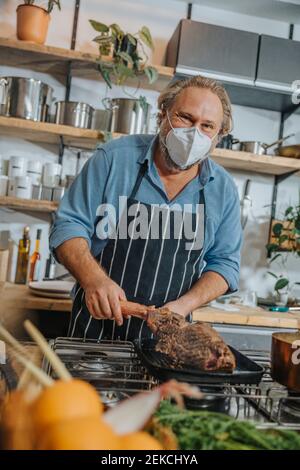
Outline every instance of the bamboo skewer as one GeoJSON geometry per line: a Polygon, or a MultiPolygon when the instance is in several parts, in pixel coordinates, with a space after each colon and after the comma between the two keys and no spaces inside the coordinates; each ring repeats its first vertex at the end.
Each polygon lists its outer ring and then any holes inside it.
{"type": "Polygon", "coordinates": [[[35,379],[43,385],[47,387],[51,386],[54,384],[54,380],[45,373],[38,367],[19,353],[17,350],[12,349],[11,352],[14,357],[22,364],[23,364],[25,368],[29,370],[31,374],[35,377],[35,379]]]}
{"type": "Polygon", "coordinates": [[[12,349],[11,351],[15,358],[26,368],[32,373],[37,380],[45,386],[50,386],[55,382],[49,376],[38,367],[34,364],[32,362],[28,357],[27,351],[21,344],[18,340],[16,340],[0,323],[0,336],[10,345],[12,349]]]}
{"type": "Polygon", "coordinates": [[[31,337],[36,343],[49,361],[52,367],[60,379],[65,380],[70,380],[73,378],[69,372],[58,356],[56,354],[49,346],[47,342],[43,336],[37,328],[28,320],[24,321],[24,326],[26,330],[31,337]]]}

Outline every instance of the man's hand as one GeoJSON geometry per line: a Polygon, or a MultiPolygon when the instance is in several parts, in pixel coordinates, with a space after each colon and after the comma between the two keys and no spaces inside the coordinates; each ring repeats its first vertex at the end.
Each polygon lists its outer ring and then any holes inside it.
{"type": "Polygon", "coordinates": [[[183,301],[182,303],[182,298],[177,299],[177,300],[166,303],[164,306],[165,307],[169,308],[169,310],[175,313],[182,315],[183,317],[187,316],[190,312],[190,310],[187,310],[186,304],[185,306],[183,301]]]}
{"type": "Polygon", "coordinates": [[[85,297],[86,305],[91,315],[96,319],[112,319],[116,320],[117,325],[121,326],[123,323],[123,318],[120,305],[120,300],[126,300],[126,296],[124,290],[104,273],[101,273],[97,278],[83,286],[85,293],[85,297]]]}

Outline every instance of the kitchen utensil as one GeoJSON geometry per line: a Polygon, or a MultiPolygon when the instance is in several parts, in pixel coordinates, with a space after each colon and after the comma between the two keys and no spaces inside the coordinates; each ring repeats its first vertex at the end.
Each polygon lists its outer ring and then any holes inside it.
{"type": "Polygon", "coordinates": [[[58,202],[61,200],[64,194],[65,190],[65,188],[61,186],[58,186],[53,188],[52,200],[58,202]]]}
{"type": "Polygon", "coordinates": [[[149,104],[137,99],[120,98],[114,99],[105,98],[103,102],[107,109],[112,110],[112,115],[111,132],[114,132],[127,134],[131,134],[148,133],[151,106],[149,104]]]}
{"type": "Polygon", "coordinates": [[[32,185],[31,178],[27,176],[18,176],[14,178],[14,197],[20,198],[23,199],[31,199],[32,193],[32,185]]]}
{"type": "Polygon", "coordinates": [[[92,121],[94,110],[91,106],[85,103],[81,102],[60,101],[60,102],[55,103],[56,108],[55,117],[55,123],[60,124],[67,125],[79,128],[91,128],[92,121]]]}
{"type": "Polygon", "coordinates": [[[29,161],[27,165],[27,176],[31,177],[32,183],[33,184],[38,185],[41,183],[42,175],[42,166],[41,162],[37,161],[29,161]]]}
{"type": "Polygon", "coordinates": [[[7,195],[8,185],[8,176],[4,175],[0,175],[0,196],[2,197],[7,195]]]}
{"type": "Polygon", "coordinates": [[[237,368],[231,373],[220,371],[208,372],[194,369],[182,368],[173,369],[169,357],[155,350],[156,339],[142,339],[140,343],[138,339],[134,342],[137,353],[142,362],[148,371],[158,379],[163,381],[171,379],[192,383],[218,384],[222,383],[231,384],[258,384],[260,381],[264,372],[264,368],[248,358],[233,348],[230,348],[236,359],[237,368]]]}
{"type": "Polygon", "coordinates": [[[75,175],[66,175],[66,188],[69,188],[72,184],[75,179],[75,175]]]}
{"type": "Polygon", "coordinates": [[[51,104],[53,89],[42,81],[31,78],[13,77],[2,77],[0,80],[0,114],[6,116],[22,118],[37,121],[47,121],[49,108],[51,104]]]}
{"type": "Polygon", "coordinates": [[[107,109],[106,110],[100,109],[95,109],[93,114],[92,125],[92,129],[103,131],[110,131],[111,127],[112,115],[112,111],[107,109]]]}
{"type": "Polygon", "coordinates": [[[220,148],[228,149],[232,149],[233,145],[240,143],[239,139],[234,138],[232,134],[227,134],[229,135],[224,136],[220,142],[218,143],[217,147],[220,148]]]}
{"type": "Polygon", "coordinates": [[[293,333],[273,333],[272,336],[271,361],[271,375],[273,379],[282,385],[286,386],[291,391],[300,392],[300,331],[293,333]]]}
{"type": "Polygon", "coordinates": [[[48,186],[42,185],[41,198],[43,200],[51,201],[52,199],[53,192],[53,188],[52,186],[48,186]]]}
{"type": "Polygon", "coordinates": [[[32,187],[32,199],[38,200],[42,199],[42,185],[40,184],[33,184],[32,187]]]}
{"type": "Polygon", "coordinates": [[[26,176],[27,162],[24,157],[16,156],[11,156],[9,162],[8,176],[9,178],[13,178],[19,176],[26,176]]]}
{"type": "Polygon", "coordinates": [[[277,140],[270,144],[268,144],[258,141],[241,141],[239,145],[239,150],[259,155],[263,155],[266,154],[267,150],[277,144],[281,143],[291,137],[295,135],[296,134],[291,134],[289,135],[277,140]]]}
{"type": "Polygon", "coordinates": [[[281,146],[276,149],[275,150],[275,154],[279,156],[290,158],[300,158],[300,146],[299,144],[297,145],[281,146]]]}
{"type": "Polygon", "coordinates": [[[51,187],[54,187],[59,185],[60,181],[62,166],[61,164],[55,163],[46,163],[44,164],[43,177],[43,185],[51,187]]]}
{"type": "Polygon", "coordinates": [[[243,197],[241,201],[241,225],[243,230],[244,230],[247,223],[250,209],[252,205],[252,200],[250,196],[249,197],[250,185],[250,179],[247,179],[245,184],[243,197]]]}

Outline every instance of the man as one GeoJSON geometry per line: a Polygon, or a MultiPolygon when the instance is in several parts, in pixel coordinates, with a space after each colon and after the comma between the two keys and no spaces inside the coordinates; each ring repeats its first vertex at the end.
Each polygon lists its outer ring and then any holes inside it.
{"type": "Polygon", "coordinates": [[[173,311],[186,316],[193,310],[227,292],[232,292],[238,289],[241,236],[239,201],[235,185],[228,173],[208,157],[219,139],[230,131],[232,118],[230,101],[223,87],[211,79],[199,76],[172,83],[158,98],[160,130],[158,136],[140,135],[124,137],[100,146],[78,176],[61,202],[50,237],[50,245],[58,260],[73,274],[77,281],[69,332],[71,336],[96,339],[115,338],[126,340],[149,335],[150,331],[142,321],[133,317],[126,319],[121,316],[120,300],[131,300],[148,305],[167,306],[173,311]]]}

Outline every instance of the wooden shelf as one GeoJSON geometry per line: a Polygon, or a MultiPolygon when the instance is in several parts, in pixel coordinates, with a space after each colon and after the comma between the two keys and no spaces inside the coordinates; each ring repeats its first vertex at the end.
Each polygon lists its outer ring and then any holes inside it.
{"type": "Polygon", "coordinates": [[[42,212],[46,213],[50,213],[55,212],[58,206],[58,202],[39,200],[27,199],[23,199],[12,197],[7,196],[5,197],[0,197],[0,208],[5,207],[19,211],[42,212]]]}
{"type": "MultiPolygon", "coordinates": [[[[60,136],[63,136],[66,145],[87,149],[94,149],[98,142],[104,141],[104,133],[98,131],[86,129],[80,129],[69,126],[37,122],[15,118],[0,116],[0,135],[19,137],[33,141],[49,143],[59,143],[60,136]]],[[[257,155],[246,152],[216,148],[212,154],[212,158],[218,163],[226,168],[240,170],[262,173],[273,175],[279,175],[295,171],[300,171],[300,159],[263,155],[257,155]]],[[[112,138],[119,138],[122,134],[114,133],[112,138]]]]}
{"type": "Polygon", "coordinates": [[[70,312],[72,307],[72,299],[60,299],[41,297],[34,295],[26,285],[20,285],[6,282],[8,283],[0,283],[1,304],[7,309],[14,308],[14,309],[58,311],[70,312]]]}
{"type": "MultiPolygon", "coordinates": [[[[64,81],[68,71],[69,64],[71,64],[71,72],[72,76],[95,80],[102,80],[101,76],[97,68],[97,63],[98,55],[94,54],[49,46],[34,44],[10,38],[0,38],[0,52],[1,62],[6,65],[16,67],[31,69],[39,72],[46,73],[59,77],[64,81]]],[[[150,85],[144,76],[141,81],[141,88],[146,88],[161,91],[169,82],[173,77],[174,73],[174,69],[170,67],[160,66],[155,66],[159,74],[159,78],[155,83],[150,85]]]]}
{"type": "Polygon", "coordinates": [[[258,155],[246,152],[224,149],[216,148],[212,154],[213,161],[214,160],[225,168],[255,172],[273,175],[280,175],[295,171],[300,171],[300,159],[282,157],[265,155],[258,155]]]}
{"type": "MultiPolygon", "coordinates": [[[[59,144],[61,135],[64,139],[64,144],[85,149],[91,149],[95,148],[96,144],[104,141],[105,134],[104,132],[88,129],[81,129],[70,126],[56,124],[44,122],[40,122],[10,117],[0,116],[0,135],[7,137],[20,137],[32,141],[53,144],[59,144]]],[[[113,137],[118,138],[121,134],[114,133],[113,137]]]]}

